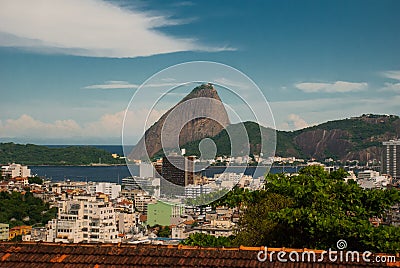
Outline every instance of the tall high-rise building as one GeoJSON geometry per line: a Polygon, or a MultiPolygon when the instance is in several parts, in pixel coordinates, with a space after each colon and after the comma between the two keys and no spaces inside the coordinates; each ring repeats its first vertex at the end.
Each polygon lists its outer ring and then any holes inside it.
{"type": "Polygon", "coordinates": [[[162,178],[160,184],[162,194],[166,194],[168,195],[173,194],[180,195],[184,195],[184,187],[188,185],[194,184],[194,163],[195,157],[193,156],[185,157],[180,155],[174,154],[176,155],[169,155],[168,157],[164,157],[162,163],[162,168],[161,172],[162,178]],[[175,188],[175,190],[172,189],[175,188]]]}
{"type": "Polygon", "coordinates": [[[391,141],[383,142],[384,149],[382,155],[382,160],[381,173],[384,174],[388,174],[395,178],[399,179],[400,177],[400,140],[389,140],[391,141]]]}

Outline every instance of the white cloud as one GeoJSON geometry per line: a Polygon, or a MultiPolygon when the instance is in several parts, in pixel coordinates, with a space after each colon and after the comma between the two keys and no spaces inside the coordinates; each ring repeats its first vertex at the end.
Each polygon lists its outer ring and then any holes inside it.
{"type": "Polygon", "coordinates": [[[308,127],[309,125],[305,120],[298,115],[296,114],[290,114],[288,117],[289,121],[294,125],[295,129],[300,129],[308,127]]]}
{"type": "Polygon", "coordinates": [[[365,82],[360,82],[360,83],[341,81],[337,81],[333,83],[320,83],[312,82],[298,83],[294,85],[297,88],[307,93],[314,93],[318,92],[335,93],[356,92],[366,90],[368,86],[369,85],[365,82]]]}
{"type": "MultiPolygon", "coordinates": [[[[111,80],[113,81],[105,81],[104,83],[85,86],[84,89],[136,89],[140,87],[141,86],[137,84],[133,84],[126,81],[117,81],[111,80]]],[[[181,84],[185,84],[186,83],[172,82],[163,82],[159,83],[147,83],[143,85],[143,88],[148,88],[167,87],[173,87],[177,86],[181,84]]]]}
{"type": "Polygon", "coordinates": [[[83,88],[88,89],[135,89],[139,87],[139,85],[128,83],[130,82],[124,81],[106,81],[106,82],[102,84],[98,84],[86,86],[83,88]]]}
{"type": "Polygon", "coordinates": [[[385,77],[396,80],[400,80],[400,70],[391,70],[393,71],[388,71],[382,72],[382,75],[385,77]]]}
{"type": "Polygon", "coordinates": [[[357,96],[345,98],[324,98],[301,100],[292,100],[272,102],[269,103],[279,130],[291,130],[295,129],[294,125],[288,119],[287,115],[291,113],[295,114],[301,111],[301,116],[308,124],[310,126],[330,120],[334,120],[342,118],[346,118],[370,113],[379,114],[387,114],[400,115],[399,112],[400,95],[389,98],[384,97],[370,98],[362,98],[362,96],[357,96]]]}
{"type": "MultiPolygon", "coordinates": [[[[28,138],[32,140],[43,139],[69,139],[110,138],[121,137],[123,122],[126,111],[105,114],[95,121],[83,124],[79,124],[74,120],[70,119],[66,120],[57,120],[53,122],[44,122],[25,114],[16,119],[8,119],[4,121],[0,121],[0,128],[1,138],[28,138]]],[[[138,139],[142,136],[146,123],[145,121],[149,113],[146,109],[138,109],[137,110],[128,112],[127,117],[131,119],[126,124],[125,134],[131,138],[132,144],[136,143],[138,139]]],[[[161,111],[153,110],[149,117],[147,124],[152,124],[166,111],[161,111]]]]}
{"type": "Polygon", "coordinates": [[[73,120],[57,120],[52,123],[47,123],[37,120],[32,117],[25,114],[16,119],[7,119],[4,123],[0,125],[0,131],[3,137],[59,137],[61,138],[70,136],[75,135],[81,131],[81,127],[73,120]]]}
{"type": "Polygon", "coordinates": [[[385,86],[384,87],[379,90],[381,91],[389,91],[397,93],[400,93],[400,83],[384,83],[385,86]]]}
{"type": "Polygon", "coordinates": [[[100,0],[2,0],[0,4],[0,46],[17,47],[29,49],[44,53],[59,53],[82,56],[103,57],[135,57],[183,51],[214,51],[235,50],[228,47],[210,47],[198,45],[199,42],[193,39],[180,39],[162,33],[156,28],[182,23],[182,21],[174,20],[167,17],[125,8],[100,0]]]}

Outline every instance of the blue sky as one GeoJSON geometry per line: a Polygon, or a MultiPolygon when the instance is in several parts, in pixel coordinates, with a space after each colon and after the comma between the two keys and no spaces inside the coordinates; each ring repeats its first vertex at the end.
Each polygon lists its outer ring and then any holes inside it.
{"type": "MultiPolygon", "coordinates": [[[[121,142],[121,129],[124,112],[136,88],[153,74],[169,66],[190,61],[213,61],[229,65],[245,73],[258,85],[270,103],[277,129],[292,130],[330,120],[360,115],[364,113],[399,114],[400,98],[400,28],[400,1],[177,1],[139,1],[59,0],[21,1],[5,0],[0,3],[0,140],[47,144],[117,144],[121,142]]],[[[144,118],[149,111],[131,108],[135,117],[144,118]]],[[[148,90],[164,90],[156,87],[148,90]]]]}

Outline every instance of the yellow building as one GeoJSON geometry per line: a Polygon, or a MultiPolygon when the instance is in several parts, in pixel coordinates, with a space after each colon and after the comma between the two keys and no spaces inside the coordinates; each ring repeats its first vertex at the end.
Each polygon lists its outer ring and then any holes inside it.
{"type": "Polygon", "coordinates": [[[31,233],[32,227],[30,226],[18,226],[11,228],[9,231],[9,238],[7,239],[11,240],[17,236],[29,234],[31,233]]]}

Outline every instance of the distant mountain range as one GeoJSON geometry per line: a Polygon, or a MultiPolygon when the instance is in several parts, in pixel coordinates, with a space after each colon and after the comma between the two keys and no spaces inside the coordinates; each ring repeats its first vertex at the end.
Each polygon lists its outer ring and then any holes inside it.
{"type": "MultiPolygon", "coordinates": [[[[383,141],[400,137],[400,117],[393,115],[379,115],[369,114],[356,117],[331,121],[314,126],[294,131],[276,131],[276,138],[277,142],[276,153],[277,156],[293,156],[303,158],[315,158],[321,160],[328,158],[332,158],[338,160],[358,160],[364,162],[375,159],[380,160],[383,141]]],[[[244,122],[249,137],[251,153],[258,154],[260,146],[260,134],[259,125],[254,122],[244,122]]],[[[222,130],[218,135],[211,137],[214,141],[218,149],[218,155],[229,155],[229,147],[230,149],[229,137],[226,130],[222,130]]],[[[199,155],[198,148],[199,141],[194,141],[181,146],[187,150],[187,154],[192,154],[199,155]]],[[[266,134],[273,130],[260,126],[266,134]]],[[[231,125],[227,128],[235,128],[235,125],[231,125]]]]}
{"type": "MultiPolygon", "coordinates": [[[[187,155],[200,155],[199,148],[200,141],[207,137],[213,140],[217,148],[217,155],[230,155],[231,145],[228,133],[239,136],[243,134],[243,123],[246,128],[250,144],[250,153],[259,154],[261,150],[267,155],[271,155],[272,148],[271,144],[266,148],[261,144],[261,140],[270,141],[275,137],[274,131],[259,125],[254,122],[247,122],[230,125],[228,116],[215,88],[210,84],[204,84],[195,88],[184,98],[168,111],[155,123],[150,127],[129,156],[130,159],[142,159],[146,157],[146,149],[150,158],[157,158],[164,154],[162,148],[168,149],[179,134],[179,148],[186,148],[187,155]],[[185,106],[185,102],[192,100],[199,100],[206,97],[210,102],[195,102],[185,106]],[[166,123],[168,117],[172,117],[169,127],[166,123]],[[204,112],[204,117],[195,116],[204,112]],[[161,135],[161,129],[168,129],[161,135]],[[219,123],[210,118],[216,118],[219,123]],[[173,117],[169,115],[174,111],[173,117]],[[163,135],[163,143],[160,142],[163,135]],[[261,132],[264,137],[261,139],[261,132]]],[[[358,160],[362,162],[375,159],[380,160],[381,156],[382,142],[400,136],[400,121],[399,116],[366,114],[362,116],[332,121],[295,131],[276,131],[276,156],[293,156],[301,158],[313,158],[321,160],[328,158],[332,158],[336,160],[358,160]]],[[[235,144],[236,151],[246,151],[247,144],[235,144]]]]}
{"type": "MultiPolygon", "coordinates": [[[[331,121],[311,127],[295,131],[276,131],[277,146],[276,151],[276,156],[293,156],[303,158],[315,158],[321,160],[330,157],[341,160],[358,160],[363,162],[374,159],[379,160],[381,156],[382,142],[400,137],[400,117],[392,115],[374,115],[370,114],[357,117],[331,121]]],[[[123,164],[124,160],[112,158],[110,152],[90,146],[70,146],[63,148],[51,148],[43,146],[28,144],[0,143],[0,163],[5,164],[13,162],[34,165],[86,165],[94,163],[123,164]]],[[[249,137],[251,153],[258,154],[260,150],[260,126],[254,122],[244,122],[249,137]]],[[[216,135],[210,137],[215,143],[218,149],[217,155],[229,155],[230,151],[229,137],[225,128],[216,135]]],[[[181,148],[185,148],[188,155],[199,155],[198,146],[201,139],[182,144],[181,148]]],[[[231,124],[226,127],[233,133],[238,124],[231,124]]],[[[263,133],[272,134],[273,130],[262,127],[263,133]]],[[[161,150],[153,156],[161,156],[161,150]]]]}

